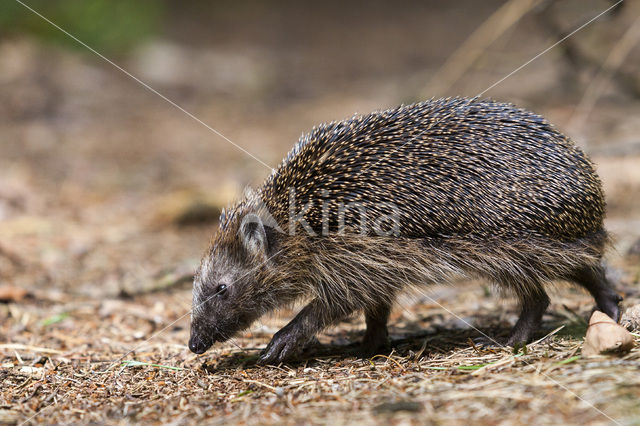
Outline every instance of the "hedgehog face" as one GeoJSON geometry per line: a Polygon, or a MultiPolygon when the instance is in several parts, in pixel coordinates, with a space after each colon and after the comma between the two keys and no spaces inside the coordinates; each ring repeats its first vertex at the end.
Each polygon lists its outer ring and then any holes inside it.
{"type": "Polygon", "coordinates": [[[193,306],[191,322],[191,335],[188,346],[192,352],[200,354],[205,352],[213,343],[226,341],[239,332],[249,327],[257,318],[270,309],[266,298],[260,296],[261,288],[258,284],[258,274],[265,269],[268,250],[267,232],[259,219],[246,215],[234,236],[222,230],[213,242],[212,247],[204,257],[194,279],[193,294],[193,306]]]}

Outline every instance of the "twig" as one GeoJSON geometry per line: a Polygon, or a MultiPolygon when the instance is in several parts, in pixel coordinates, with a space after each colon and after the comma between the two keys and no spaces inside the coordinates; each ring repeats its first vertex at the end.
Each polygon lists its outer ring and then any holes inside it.
{"type": "Polygon", "coordinates": [[[559,331],[565,327],[565,325],[561,325],[561,326],[552,331],[542,338],[530,343],[529,346],[537,344],[545,340],[555,334],[559,331]]]}
{"type": "Polygon", "coordinates": [[[510,0],[503,5],[481,24],[447,60],[433,76],[423,93],[428,97],[444,93],[460,79],[464,74],[484,53],[489,46],[531,10],[541,3],[541,0],[510,0]]]}
{"type": "Polygon", "coordinates": [[[505,366],[511,364],[515,362],[515,358],[514,356],[510,356],[494,363],[491,363],[479,368],[471,373],[471,375],[475,376],[483,374],[489,370],[505,366]]]}
{"type": "MultiPolygon", "coordinates": [[[[577,131],[584,123],[590,114],[605,88],[606,83],[615,75],[617,74],[624,60],[638,43],[640,39],[640,16],[631,25],[617,43],[613,47],[601,67],[598,73],[587,87],[581,100],[575,109],[567,127],[571,131],[577,131]]],[[[640,89],[636,88],[636,96],[640,96],[640,89]]]]}
{"type": "Polygon", "coordinates": [[[0,344],[0,349],[21,350],[44,353],[57,354],[62,354],[63,352],[58,350],[46,348],[27,345],[12,343],[5,344],[0,344]]]}
{"type": "Polygon", "coordinates": [[[403,370],[405,370],[405,368],[396,360],[388,356],[380,354],[374,356],[370,359],[372,360],[376,358],[380,357],[384,358],[393,362],[399,367],[403,370]]]}
{"type": "Polygon", "coordinates": [[[277,393],[277,388],[267,384],[260,382],[256,380],[247,379],[243,379],[243,382],[248,383],[256,384],[266,388],[270,390],[275,393],[277,393]]]}
{"type": "MultiPolygon", "coordinates": [[[[617,85],[622,92],[631,94],[636,97],[640,97],[640,87],[635,81],[635,77],[628,73],[623,72],[619,66],[603,68],[599,60],[595,59],[590,56],[576,43],[571,39],[567,39],[561,47],[563,56],[572,69],[567,78],[568,82],[575,81],[575,73],[586,68],[597,69],[601,69],[601,73],[605,72],[607,78],[612,78],[611,81],[617,85]]],[[[543,26],[545,31],[552,34],[555,38],[563,37],[566,33],[554,19],[551,11],[554,1],[546,0],[537,15],[539,24],[543,26]]],[[[618,12],[623,9],[624,2],[616,6],[613,12],[618,12]]],[[[613,50],[609,55],[613,54],[613,50]]]]}

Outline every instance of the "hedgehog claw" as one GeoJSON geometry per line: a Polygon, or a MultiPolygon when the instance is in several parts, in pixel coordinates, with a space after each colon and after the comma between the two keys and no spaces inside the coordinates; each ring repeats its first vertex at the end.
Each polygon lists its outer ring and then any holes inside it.
{"type": "Polygon", "coordinates": [[[303,340],[295,329],[285,327],[276,333],[268,345],[262,352],[257,362],[261,365],[272,364],[277,364],[296,357],[303,347],[303,340]]]}

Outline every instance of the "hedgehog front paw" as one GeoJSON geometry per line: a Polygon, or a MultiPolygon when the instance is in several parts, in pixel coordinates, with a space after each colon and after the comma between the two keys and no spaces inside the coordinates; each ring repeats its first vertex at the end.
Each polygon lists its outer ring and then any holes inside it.
{"type": "Polygon", "coordinates": [[[262,365],[269,364],[277,364],[296,357],[300,353],[308,339],[304,338],[295,327],[290,328],[286,327],[276,333],[266,348],[262,351],[260,356],[258,359],[258,363],[262,365]]]}

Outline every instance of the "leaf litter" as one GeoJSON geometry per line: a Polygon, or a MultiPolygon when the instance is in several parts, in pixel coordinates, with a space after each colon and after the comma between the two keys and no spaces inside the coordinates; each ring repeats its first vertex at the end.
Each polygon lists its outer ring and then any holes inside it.
{"type": "MultiPolygon", "coordinates": [[[[24,110],[20,120],[0,113],[4,143],[0,144],[0,191],[21,202],[9,203],[1,196],[0,247],[0,423],[95,423],[382,424],[585,424],[636,423],[640,417],[640,350],[637,346],[625,355],[582,357],[581,349],[593,300],[574,288],[555,293],[536,341],[518,350],[479,347],[470,340],[480,335],[434,303],[420,298],[400,301],[390,320],[393,352],[365,360],[356,355],[365,324],[358,316],[321,333],[319,343],[295,363],[257,367],[258,352],[295,312],[285,310],[256,324],[252,329],[198,356],[187,349],[191,300],[189,281],[220,209],[236,195],[235,188],[263,180],[265,171],[226,145],[212,142],[194,131],[193,125],[152,97],[146,97],[106,69],[81,56],[38,46],[29,41],[7,39],[0,42],[0,53],[20,66],[20,73],[2,67],[11,61],[0,61],[0,78],[12,86],[0,93],[1,104],[15,113],[24,110]],[[35,93],[52,106],[31,112],[31,103],[13,104],[16,99],[32,99],[35,93]],[[86,72],[74,79],[79,67],[86,72]]],[[[304,76],[329,94],[318,101],[271,93],[274,104],[255,102],[254,96],[193,98],[212,122],[225,124],[225,133],[244,136],[248,150],[268,155],[277,163],[303,128],[292,127],[347,115],[364,105],[396,105],[396,94],[373,99],[367,85],[328,85],[304,76]]],[[[635,140],[638,105],[612,97],[598,109],[603,116],[589,124],[591,151],[604,153],[595,158],[609,199],[608,227],[623,240],[618,247],[637,247],[638,230],[639,152],[608,156],[608,145],[635,140]]],[[[484,283],[473,282],[428,289],[434,299],[490,336],[504,337],[517,317],[516,306],[498,300],[484,283]]],[[[611,263],[626,309],[640,304],[638,250],[622,250],[612,256],[611,263]]],[[[541,103],[529,98],[532,107],[551,118],[569,116],[577,101],[548,81],[552,96],[541,103]]],[[[205,72],[206,81],[181,81],[174,92],[198,94],[211,81],[205,72]]],[[[637,308],[624,318],[639,343],[637,308]]],[[[318,53],[310,49],[307,58],[318,73],[318,53]]],[[[521,86],[531,86],[530,74],[522,74],[521,86]]],[[[544,67],[559,67],[560,60],[552,59],[544,67]]],[[[352,52],[345,51],[341,63],[347,64],[352,52]]],[[[414,48],[409,46],[411,62],[415,68],[414,48]]],[[[193,46],[193,54],[211,55],[193,46]]]]}

